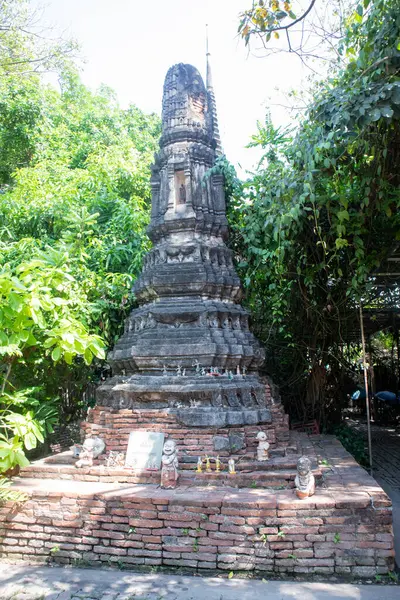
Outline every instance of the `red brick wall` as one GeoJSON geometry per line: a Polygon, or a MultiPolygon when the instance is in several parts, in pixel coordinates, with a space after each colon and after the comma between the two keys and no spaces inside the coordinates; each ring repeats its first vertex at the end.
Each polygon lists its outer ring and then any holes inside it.
{"type": "Polygon", "coordinates": [[[179,494],[149,486],[82,496],[74,492],[72,483],[71,492],[33,492],[32,498],[20,507],[6,505],[0,509],[0,553],[8,559],[94,566],[117,563],[119,567],[134,568],[141,566],[187,567],[196,570],[240,571],[245,570],[279,573],[320,573],[367,577],[386,573],[393,568],[393,543],[390,502],[384,497],[371,503],[367,494],[347,498],[339,494],[337,500],[330,495],[321,494],[303,501],[296,499],[290,490],[279,495],[266,494],[256,497],[249,492],[226,493],[179,490],[179,494]]]}

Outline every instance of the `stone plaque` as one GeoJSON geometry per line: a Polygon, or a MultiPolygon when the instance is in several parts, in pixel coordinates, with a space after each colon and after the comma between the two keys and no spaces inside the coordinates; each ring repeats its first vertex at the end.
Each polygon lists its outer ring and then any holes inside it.
{"type": "Polygon", "coordinates": [[[126,457],[125,466],[136,469],[160,470],[161,465],[161,460],[164,441],[164,434],[162,433],[141,431],[136,431],[130,433],[126,457]]]}

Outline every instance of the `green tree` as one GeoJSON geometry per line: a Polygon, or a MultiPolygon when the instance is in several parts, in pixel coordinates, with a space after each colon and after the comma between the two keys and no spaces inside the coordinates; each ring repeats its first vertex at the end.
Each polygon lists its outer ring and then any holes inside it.
{"type": "Polygon", "coordinates": [[[27,29],[23,13],[30,5],[22,1],[0,3],[1,42],[0,55],[0,331],[0,429],[3,436],[0,451],[0,472],[25,461],[24,448],[30,449],[48,433],[58,405],[64,422],[79,415],[88,383],[99,378],[107,348],[113,344],[134,301],[130,290],[149,242],[145,234],[150,208],[150,166],[160,132],[160,122],[158,116],[145,114],[132,104],[126,111],[120,108],[113,91],[105,86],[92,93],[81,82],[65,48],[58,46],[54,40],[36,39],[37,30],[27,29]],[[60,90],[45,84],[40,72],[51,67],[59,71],[60,90]],[[44,47],[51,51],[45,58],[44,47]],[[32,69],[32,63],[41,67],[32,69]]]}
{"type": "Polygon", "coordinates": [[[32,260],[15,264],[3,260],[0,272],[0,372],[1,379],[0,394],[0,473],[11,468],[16,464],[23,466],[27,463],[23,449],[35,449],[37,441],[43,441],[43,434],[50,430],[55,415],[54,406],[39,402],[35,396],[36,389],[19,388],[19,381],[13,378],[13,366],[17,365],[21,374],[21,366],[28,367],[46,359],[49,367],[62,359],[71,364],[75,356],[81,356],[88,365],[92,363],[93,357],[104,358],[104,343],[100,337],[89,333],[82,315],[89,314],[87,298],[71,274],[66,255],[53,251],[46,254],[42,253],[32,260]]]}
{"type": "Polygon", "coordinates": [[[255,315],[257,332],[268,348],[267,367],[281,385],[292,415],[301,419],[316,418],[325,423],[340,406],[338,390],[343,389],[344,366],[348,359],[345,344],[350,338],[360,301],[367,304],[373,285],[372,274],[385,260],[399,238],[400,199],[399,186],[400,161],[398,150],[400,138],[400,38],[399,1],[388,3],[380,0],[370,3],[366,0],[346,23],[345,34],[337,52],[348,57],[346,65],[341,64],[327,81],[319,83],[314,90],[315,97],[296,133],[276,130],[268,119],[251,141],[265,150],[261,166],[238,194],[238,186],[230,201],[230,220],[235,231],[234,242],[248,289],[248,301],[255,315]]]}
{"type": "Polygon", "coordinates": [[[74,55],[77,49],[77,43],[69,39],[65,40],[55,36],[52,30],[43,26],[42,9],[33,7],[28,0],[0,0],[0,73],[4,76],[10,75],[19,76],[51,70],[59,71],[64,64],[69,62],[69,57],[74,55]]]}

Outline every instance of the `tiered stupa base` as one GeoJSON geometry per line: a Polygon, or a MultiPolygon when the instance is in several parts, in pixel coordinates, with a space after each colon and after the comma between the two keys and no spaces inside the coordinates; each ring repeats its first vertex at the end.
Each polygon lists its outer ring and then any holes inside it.
{"type": "Polygon", "coordinates": [[[186,382],[187,377],[171,378],[179,381],[179,385],[174,381],[175,387],[162,385],[164,377],[157,377],[158,388],[147,393],[158,396],[151,402],[143,402],[143,392],[130,390],[125,397],[117,396],[126,391],[119,388],[131,386],[130,382],[126,384],[103,385],[98,396],[98,405],[90,411],[87,421],[82,424],[84,435],[99,436],[105,441],[107,450],[126,452],[130,432],[136,430],[161,432],[175,441],[178,447],[180,468],[192,468],[199,456],[213,456],[255,459],[257,443],[256,436],[260,430],[265,431],[272,450],[279,448],[284,452],[289,441],[288,419],[278,398],[273,398],[269,383],[262,384],[258,378],[236,379],[224,382],[221,376],[221,382],[209,377],[195,379],[196,386],[186,382]],[[257,400],[246,406],[214,406],[205,398],[207,391],[206,384],[209,388],[209,394],[224,396],[227,389],[232,389],[236,399],[239,386],[243,390],[247,384],[250,399],[252,389],[257,388],[257,400]],[[219,392],[219,385],[224,390],[224,394],[219,392]],[[102,405],[102,398],[109,404],[102,405]],[[125,408],[116,408],[122,404],[125,408]]]}
{"type": "MultiPolygon", "coordinates": [[[[110,406],[97,406],[89,412],[87,421],[82,423],[83,437],[100,437],[106,442],[106,453],[97,458],[93,467],[76,469],[71,451],[52,456],[36,462],[23,470],[22,476],[125,483],[160,484],[161,471],[137,470],[130,468],[109,468],[105,467],[108,451],[126,453],[130,433],[134,431],[161,432],[176,442],[178,449],[180,476],[179,485],[192,486],[210,484],[227,487],[293,488],[297,459],[301,456],[302,450],[295,438],[290,442],[288,419],[278,398],[272,397],[270,384],[266,380],[262,385],[259,379],[246,378],[245,382],[238,377],[228,382],[234,390],[246,383],[250,390],[258,382],[258,406],[245,407],[222,407],[218,414],[218,407],[207,407],[195,408],[190,418],[202,423],[212,417],[219,422],[229,419],[242,424],[218,427],[186,425],[184,412],[191,408],[159,407],[163,399],[166,404],[170,393],[169,387],[159,387],[157,394],[157,407],[147,408],[114,408],[110,406]],[[257,461],[257,434],[261,429],[266,432],[270,447],[268,461],[257,461]],[[215,473],[215,460],[211,472],[197,473],[197,460],[206,456],[214,458],[219,457],[221,462],[221,472],[215,473]],[[260,415],[264,416],[265,423],[245,425],[242,420],[260,419],[260,415]],[[229,474],[228,458],[234,458],[236,475],[229,474]]],[[[143,401],[142,391],[138,390],[132,391],[132,383],[116,383],[113,378],[111,385],[100,388],[107,402],[109,392],[118,406],[122,400],[115,392],[115,387],[129,386],[129,398],[121,397],[125,406],[129,399],[131,407],[143,401]],[[114,390],[114,396],[108,389],[114,390]]],[[[207,384],[213,392],[217,388],[213,377],[200,377],[195,381],[204,380],[202,393],[204,399],[204,388],[207,384]]],[[[193,393],[186,388],[192,384],[180,384],[182,402],[193,393]]],[[[318,466],[314,456],[314,471],[318,475],[318,466]]],[[[174,378],[183,381],[190,378],[182,378],[174,378]]],[[[165,378],[156,378],[161,382],[165,378]]]]}

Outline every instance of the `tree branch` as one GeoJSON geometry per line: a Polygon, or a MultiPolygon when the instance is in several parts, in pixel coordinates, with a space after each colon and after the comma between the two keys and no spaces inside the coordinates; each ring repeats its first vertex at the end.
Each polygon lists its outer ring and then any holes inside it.
{"type": "Polygon", "coordinates": [[[12,361],[10,361],[7,366],[7,369],[4,377],[3,380],[0,391],[0,396],[2,396],[4,392],[11,370],[12,366],[12,361]]]}
{"type": "Polygon", "coordinates": [[[316,2],[316,0],[312,0],[309,6],[302,16],[288,24],[289,25],[272,28],[269,30],[265,30],[268,32],[272,32],[282,30],[287,30],[305,19],[305,17],[309,14],[316,2]]]}

